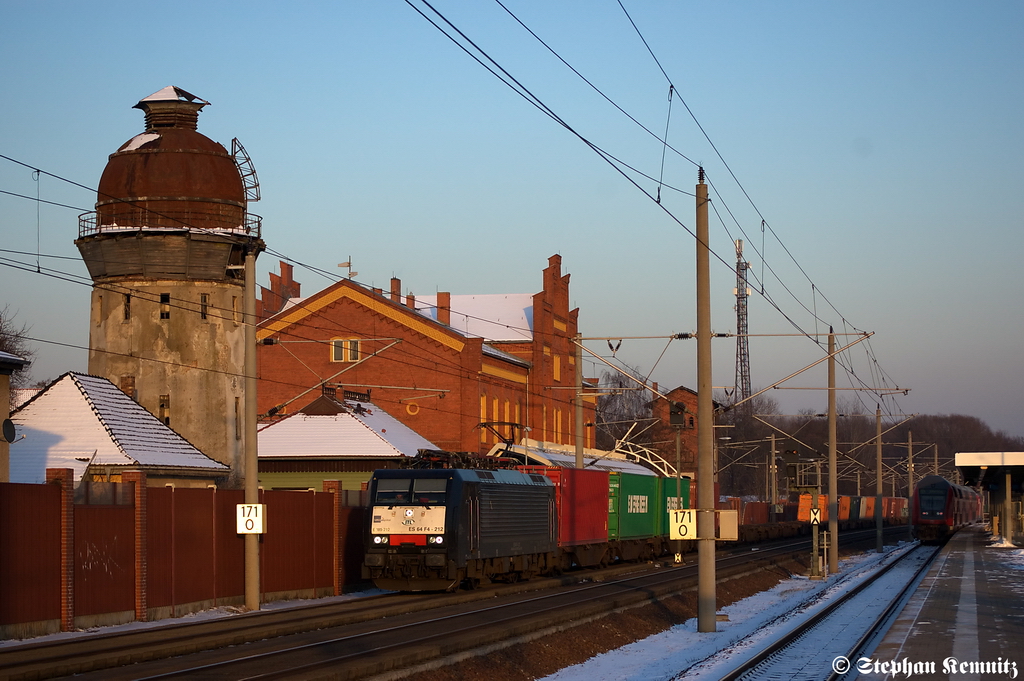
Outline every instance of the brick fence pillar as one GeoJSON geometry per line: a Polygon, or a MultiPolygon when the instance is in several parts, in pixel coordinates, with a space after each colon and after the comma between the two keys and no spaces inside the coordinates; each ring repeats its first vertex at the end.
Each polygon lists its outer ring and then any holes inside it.
{"type": "Polygon", "coordinates": [[[142,471],[127,471],[122,474],[122,481],[134,483],[134,538],[135,542],[134,557],[134,593],[135,617],[136,621],[148,621],[148,571],[147,567],[148,539],[148,498],[146,473],[142,471]]]}
{"type": "Polygon", "coordinates": [[[323,492],[333,493],[332,534],[332,562],[333,568],[332,572],[334,595],[342,595],[344,584],[344,544],[342,534],[341,519],[343,503],[342,486],[341,480],[323,480],[323,492]]]}
{"type": "Polygon", "coordinates": [[[60,530],[60,619],[62,632],[74,630],[74,478],[72,469],[46,469],[46,483],[60,486],[61,491],[60,530]]]}

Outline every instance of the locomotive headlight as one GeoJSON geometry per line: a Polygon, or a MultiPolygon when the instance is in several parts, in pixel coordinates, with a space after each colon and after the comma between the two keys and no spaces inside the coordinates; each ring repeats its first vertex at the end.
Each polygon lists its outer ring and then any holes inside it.
{"type": "Polygon", "coordinates": [[[381,536],[376,534],[373,538],[373,542],[376,544],[381,544],[383,540],[381,536]]]}
{"type": "Polygon", "coordinates": [[[434,540],[435,543],[437,544],[441,544],[443,541],[443,537],[441,536],[437,536],[434,540]]]}

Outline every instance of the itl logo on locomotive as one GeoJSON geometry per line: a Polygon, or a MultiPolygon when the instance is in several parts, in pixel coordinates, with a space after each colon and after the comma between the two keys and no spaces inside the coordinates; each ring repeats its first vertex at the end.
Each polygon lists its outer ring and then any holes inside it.
{"type": "Polygon", "coordinates": [[[627,499],[627,513],[648,513],[648,497],[644,495],[629,495],[627,499]]]}

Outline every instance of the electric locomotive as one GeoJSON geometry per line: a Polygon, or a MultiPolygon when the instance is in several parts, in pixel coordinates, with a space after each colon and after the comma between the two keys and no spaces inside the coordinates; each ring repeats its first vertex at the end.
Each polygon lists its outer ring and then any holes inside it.
{"type": "Polygon", "coordinates": [[[362,576],[384,589],[403,591],[429,591],[454,590],[463,582],[474,585],[485,579],[513,581],[553,570],[557,545],[557,525],[553,483],[547,476],[510,470],[438,469],[375,470],[369,485],[371,520],[366,530],[362,576]]]}
{"type": "Polygon", "coordinates": [[[982,505],[980,495],[973,489],[951,483],[940,476],[931,475],[923,478],[915,488],[913,500],[913,517],[912,522],[915,535],[924,543],[942,543],[963,526],[982,521],[982,505]]]}

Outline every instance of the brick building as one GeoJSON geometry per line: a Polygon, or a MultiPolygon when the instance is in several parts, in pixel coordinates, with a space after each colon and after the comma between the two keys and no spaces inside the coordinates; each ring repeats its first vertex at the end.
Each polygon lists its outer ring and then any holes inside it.
{"type": "MultiPolygon", "coordinates": [[[[543,289],[535,294],[457,295],[445,293],[419,298],[403,293],[400,279],[392,279],[389,291],[367,288],[347,278],[305,298],[299,298],[300,287],[292,278],[291,268],[283,263],[280,275],[272,275],[270,289],[263,289],[259,330],[259,412],[271,416],[296,412],[320,395],[323,383],[353,392],[370,393],[374,403],[443,450],[486,452],[499,438],[495,432],[478,426],[483,422],[515,423],[521,427],[496,426],[499,435],[562,444],[574,443],[575,354],[572,339],[577,332],[578,309],[569,310],[569,275],[561,272],[561,256],[553,255],[543,271],[543,289]]],[[[594,422],[594,399],[586,398],[584,422],[594,422]]],[[[585,446],[593,447],[592,428],[586,428],[585,446]]]]}
{"type": "Polygon", "coordinates": [[[670,424],[670,402],[679,402],[685,406],[684,423],[680,429],[681,441],[681,471],[695,478],[697,467],[697,430],[696,426],[697,410],[697,392],[684,386],[680,386],[666,393],[667,399],[658,396],[651,404],[652,416],[658,420],[652,428],[653,449],[666,461],[674,467],[676,462],[675,441],[676,428],[670,424]]]}

